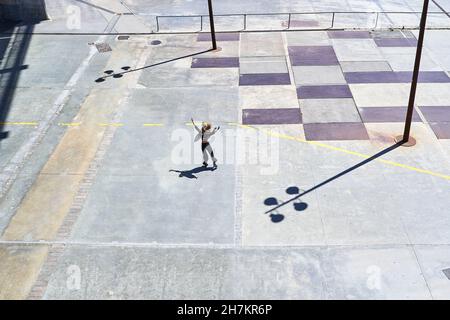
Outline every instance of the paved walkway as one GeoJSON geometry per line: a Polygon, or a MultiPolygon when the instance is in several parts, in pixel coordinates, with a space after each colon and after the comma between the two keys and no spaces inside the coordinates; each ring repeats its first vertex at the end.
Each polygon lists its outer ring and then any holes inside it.
{"type": "Polygon", "coordinates": [[[419,142],[413,148],[395,147],[392,138],[401,132],[416,35],[409,32],[363,32],[349,31],[225,34],[219,35],[220,52],[203,52],[209,49],[208,35],[132,36],[125,41],[114,37],[33,35],[17,83],[3,130],[10,134],[0,142],[3,191],[0,206],[0,298],[34,299],[87,298],[124,299],[130,298],[312,299],[448,299],[450,295],[450,218],[448,214],[450,184],[450,107],[449,48],[444,41],[449,31],[428,32],[412,134],[419,142]],[[191,116],[198,122],[207,120],[221,127],[212,144],[219,159],[219,169],[202,169],[200,149],[190,122],[191,116]],[[100,53],[89,42],[107,42],[113,51],[100,53]]]}

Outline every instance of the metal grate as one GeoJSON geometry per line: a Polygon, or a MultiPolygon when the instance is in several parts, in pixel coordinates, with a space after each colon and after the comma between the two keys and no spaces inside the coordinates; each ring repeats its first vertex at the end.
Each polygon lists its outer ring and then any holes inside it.
{"type": "Polygon", "coordinates": [[[127,40],[131,37],[128,36],[118,36],[118,40],[127,40]]]}
{"type": "Polygon", "coordinates": [[[98,51],[98,52],[103,53],[107,52],[112,51],[111,46],[110,48],[109,44],[105,43],[96,43],[95,45],[98,51]]]}

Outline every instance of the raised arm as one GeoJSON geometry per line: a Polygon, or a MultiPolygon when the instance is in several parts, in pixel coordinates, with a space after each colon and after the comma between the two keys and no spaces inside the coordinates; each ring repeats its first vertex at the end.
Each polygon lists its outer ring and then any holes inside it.
{"type": "Polygon", "coordinates": [[[220,129],[220,126],[216,127],[215,127],[212,132],[211,134],[213,135],[214,134],[220,129]]]}
{"type": "Polygon", "coordinates": [[[194,122],[193,118],[191,118],[191,121],[193,125],[197,132],[201,133],[201,131],[196,125],[194,122]]]}

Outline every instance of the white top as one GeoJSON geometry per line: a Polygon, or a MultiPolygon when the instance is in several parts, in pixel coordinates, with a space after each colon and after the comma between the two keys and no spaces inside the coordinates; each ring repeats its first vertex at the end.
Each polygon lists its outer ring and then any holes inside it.
{"type": "Polygon", "coordinates": [[[202,140],[202,143],[207,143],[210,137],[215,134],[218,130],[217,128],[214,128],[214,130],[208,130],[203,132],[202,129],[200,129],[196,126],[193,127],[198,131],[196,132],[200,133],[196,136],[195,141],[197,141],[201,136],[202,140]]]}

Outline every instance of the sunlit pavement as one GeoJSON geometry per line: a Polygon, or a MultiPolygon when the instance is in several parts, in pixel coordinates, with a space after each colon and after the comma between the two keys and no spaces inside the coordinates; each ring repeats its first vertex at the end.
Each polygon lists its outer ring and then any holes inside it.
{"type": "MultiPolygon", "coordinates": [[[[403,117],[408,99],[410,73],[414,59],[417,31],[273,32],[219,34],[219,52],[211,52],[207,35],[133,35],[123,40],[107,35],[42,35],[6,37],[8,55],[17,59],[1,61],[4,71],[10,63],[14,72],[1,74],[1,93],[13,96],[1,129],[8,136],[1,140],[0,257],[0,298],[15,299],[353,299],[450,299],[450,214],[450,50],[448,29],[427,32],[412,133],[418,144],[412,147],[394,147],[394,137],[403,131],[403,117]],[[200,145],[189,119],[222,127],[211,143],[219,160],[217,170],[202,169],[200,145]],[[92,43],[107,43],[112,51],[100,52],[92,43]]],[[[81,27],[87,32],[115,28],[113,15],[101,9],[82,7],[90,20],[81,27]]],[[[34,30],[61,30],[62,19],[34,26],[34,30]]],[[[117,28],[139,28],[132,19],[121,25],[117,20],[117,28]]],[[[287,2],[285,7],[272,10],[301,11],[287,2]]],[[[136,1],[133,9],[151,10],[136,1]]],[[[219,5],[219,12],[234,9],[219,5]]]]}

